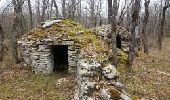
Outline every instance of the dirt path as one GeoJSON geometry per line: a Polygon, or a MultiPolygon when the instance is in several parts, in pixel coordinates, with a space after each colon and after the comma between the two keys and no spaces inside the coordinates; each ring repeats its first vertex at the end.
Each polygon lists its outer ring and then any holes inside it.
{"type": "Polygon", "coordinates": [[[126,85],[127,86],[127,90],[131,93],[129,94],[136,96],[137,94],[140,98],[144,98],[143,97],[147,100],[170,100],[170,38],[166,38],[163,43],[163,47],[162,51],[158,50],[157,48],[150,50],[150,52],[149,56],[147,56],[143,54],[139,57],[137,59],[135,62],[135,66],[133,68],[133,73],[131,74],[126,75],[122,73],[121,72],[121,77],[126,85]]]}

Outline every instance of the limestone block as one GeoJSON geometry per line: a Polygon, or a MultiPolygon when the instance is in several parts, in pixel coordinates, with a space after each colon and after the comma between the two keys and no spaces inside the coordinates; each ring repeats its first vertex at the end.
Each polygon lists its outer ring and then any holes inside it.
{"type": "Polygon", "coordinates": [[[30,57],[32,59],[39,59],[39,56],[35,56],[37,55],[34,56],[34,55],[30,57]]]}
{"type": "Polygon", "coordinates": [[[71,55],[78,53],[75,51],[68,51],[68,54],[71,55]]]}
{"type": "Polygon", "coordinates": [[[101,92],[100,97],[101,95],[101,100],[111,100],[111,98],[110,93],[108,89],[102,89],[101,92]]]}
{"type": "Polygon", "coordinates": [[[68,46],[68,50],[72,51],[76,50],[74,48],[74,46],[68,46]]]}
{"type": "Polygon", "coordinates": [[[111,79],[112,79],[118,76],[118,74],[117,70],[113,65],[109,64],[101,70],[104,70],[102,72],[106,78],[111,79]]]}
{"type": "Polygon", "coordinates": [[[62,44],[67,45],[73,45],[74,43],[74,41],[62,41],[62,44]]]}
{"type": "Polygon", "coordinates": [[[47,48],[49,46],[45,45],[38,45],[39,49],[42,50],[47,48]]]}

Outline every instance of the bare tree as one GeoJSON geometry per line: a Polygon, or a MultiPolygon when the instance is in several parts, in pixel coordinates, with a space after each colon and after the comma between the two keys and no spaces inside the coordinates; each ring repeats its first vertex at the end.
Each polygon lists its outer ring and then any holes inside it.
{"type": "Polygon", "coordinates": [[[112,12],[113,12],[112,16],[111,25],[111,34],[110,32],[111,36],[111,41],[112,47],[111,45],[112,49],[112,59],[111,60],[113,61],[111,61],[113,65],[117,66],[117,53],[116,40],[117,32],[116,34],[117,30],[117,26],[116,28],[117,24],[117,19],[116,18],[118,11],[118,7],[117,0],[114,0],[113,3],[113,7],[112,12]]]}
{"type": "Polygon", "coordinates": [[[36,10],[37,16],[36,14],[37,20],[37,24],[40,24],[41,22],[40,9],[40,0],[37,0],[37,5],[36,10]]]}
{"type": "Polygon", "coordinates": [[[99,25],[102,26],[102,16],[101,11],[102,13],[101,9],[102,11],[102,0],[99,0],[99,5],[98,3],[99,8],[98,6],[99,11],[98,9],[99,21],[99,25]]]}
{"type": "Polygon", "coordinates": [[[32,14],[32,9],[30,0],[28,0],[29,13],[30,25],[30,31],[33,27],[33,23],[32,14]]]}
{"type": "Polygon", "coordinates": [[[77,7],[78,7],[77,9],[78,11],[77,10],[78,14],[78,17],[77,18],[79,22],[81,22],[82,12],[82,0],[79,0],[80,3],[79,4],[77,7]]]}
{"type": "Polygon", "coordinates": [[[62,0],[62,16],[65,17],[66,17],[66,0],[62,0]]]}
{"type": "Polygon", "coordinates": [[[148,54],[148,38],[147,29],[147,25],[149,17],[149,6],[150,0],[145,0],[144,7],[145,5],[145,13],[143,21],[142,34],[143,35],[142,38],[143,43],[144,47],[144,53],[148,54]]]}
{"type": "Polygon", "coordinates": [[[140,8],[140,1],[142,0],[133,0],[132,8],[133,6],[132,10],[133,10],[131,17],[132,15],[132,21],[131,36],[131,42],[129,50],[128,58],[127,65],[130,70],[131,70],[135,56],[136,53],[135,48],[137,45],[137,41],[136,36],[138,29],[138,20],[140,8]]]}
{"type": "Polygon", "coordinates": [[[44,22],[45,20],[46,11],[48,6],[49,0],[43,0],[42,3],[43,1],[42,9],[41,22],[44,22]]]}
{"type": "Polygon", "coordinates": [[[164,29],[164,25],[166,12],[167,10],[170,6],[170,0],[166,0],[165,3],[164,8],[163,6],[161,17],[160,28],[160,32],[158,34],[158,40],[159,48],[161,51],[162,47],[163,33],[164,29]]]}
{"type": "Polygon", "coordinates": [[[111,23],[113,12],[112,0],[108,0],[108,23],[111,24],[111,23]]]}
{"type": "Polygon", "coordinates": [[[125,0],[125,5],[122,7],[120,15],[118,21],[118,26],[120,26],[124,19],[124,17],[127,11],[125,8],[127,8],[125,7],[130,5],[127,5],[127,1],[125,0]]]}
{"type": "Polygon", "coordinates": [[[55,14],[56,18],[59,17],[58,4],[57,6],[56,0],[53,0],[54,5],[55,9],[55,14]]]}
{"type": "Polygon", "coordinates": [[[127,7],[127,9],[126,18],[127,16],[126,21],[126,27],[127,31],[130,31],[131,21],[130,13],[130,9],[128,5],[127,7]]]}
{"type": "Polygon", "coordinates": [[[0,61],[4,60],[3,59],[3,49],[4,45],[3,47],[4,38],[4,34],[0,23],[0,61]]]}
{"type": "Polygon", "coordinates": [[[22,35],[23,31],[23,25],[22,21],[23,17],[22,12],[22,6],[24,2],[24,0],[12,0],[12,1],[14,8],[14,15],[13,19],[14,17],[13,22],[12,31],[12,35],[10,36],[12,36],[11,40],[12,39],[11,41],[12,43],[11,42],[12,46],[11,44],[12,48],[11,52],[12,50],[12,55],[14,62],[15,63],[17,63],[15,64],[19,63],[19,61],[17,49],[18,45],[17,47],[17,39],[20,38],[18,37],[22,35]]]}
{"type": "Polygon", "coordinates": [[[95,27],[96,26],[96,22],[95,19],[96,21],[95,10],[95,0],[91,0],[89,1],[90,11],[90,15],[91,27],[95,27]]]}
{"type": "Polygon", "coordinates": [[[75,17],[76,5],[76,0],[72,0],[71,3],[70,7],[68,8],[71,8],[67,11],[69,11],[69,19],[70,17],[73,21],[75,17]]]}

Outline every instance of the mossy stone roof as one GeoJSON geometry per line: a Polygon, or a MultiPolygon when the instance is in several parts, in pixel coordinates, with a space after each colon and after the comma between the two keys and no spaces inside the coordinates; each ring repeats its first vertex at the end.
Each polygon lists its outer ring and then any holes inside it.
{"type": "Polygon", "coordinates": [[[30,40],[37,39],[43,39],[48,37],[49,36],[53,36],[64,35],[66,38],[74,40],[77,45],[79,45],[84,52],[88,53],[88,55],[94,56],[101,56],[96,58],[101,59],[103,59],[104,55],[107,55],[109,50],[108,45],[107,43],[106,43],[101,39],[97,36],[95,32],[89,29],[87,29],[81,25],[80,24],[68,19],[61,19],[61,21],[57,23],[55,23],[51,25],[50,26],[45,28],[41,27],[36,28],[29,32],[24,36],[29,37],[30,40]]]}

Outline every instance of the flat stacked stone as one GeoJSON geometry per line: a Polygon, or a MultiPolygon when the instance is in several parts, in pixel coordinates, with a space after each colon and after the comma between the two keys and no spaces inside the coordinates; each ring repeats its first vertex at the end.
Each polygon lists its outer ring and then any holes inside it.
{"type": "Polygon", "coordinates": [[[108,65],[104,67],[100,64],[94,61],[95,62],[88,62],[88,60],[84,60],[79,60],[77,67],[77,74],[75,90],[74,100],[131,100],[128,96],[128,95],[124,90],[124,85],[119,82],[118,81],[118,73],[116,69],[113,65],[109,64],[106,64],[108,65]]]}

